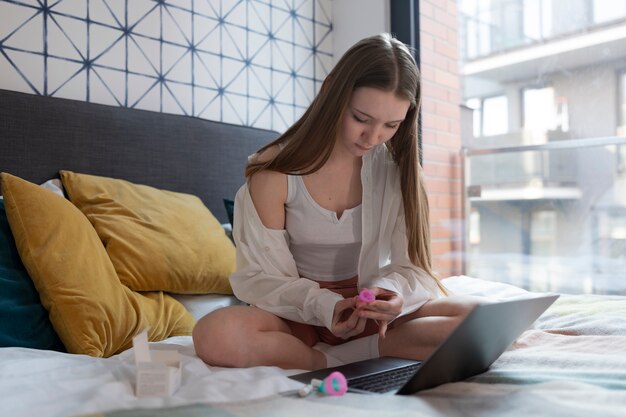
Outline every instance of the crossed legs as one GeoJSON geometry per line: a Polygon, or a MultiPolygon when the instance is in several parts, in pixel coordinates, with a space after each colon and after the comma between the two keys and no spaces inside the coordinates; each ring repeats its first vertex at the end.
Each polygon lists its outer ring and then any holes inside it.
{"type": "Polygon", "coordinates": [[[325,367],[325,358],[323,354],[293,335],[290,327],[286,321],[268,312],[257,308],[244,306],[232,306],[219,309],[200,319],[193,330],[193,338],[196,354],[209,365],[228,367],[276,366],[286,369],[320,369],[325,367]]]}
{"type": "MultiPolygon", "coordinates": [[[[243,306],[233,306],[216,310],[199,320],[193,332],[193,340],[197,355],[209,365],[231,367],[276,366],[286,369],[299,369],[314,370],[326,367],[326,356],[321,352],[312,348],[317,342],[313,328],[309,325],[310,331],[303,331],[302,325],[291,323],[261,309],[243,306]]],[[[392,328],[388,330],[386,337],[379,340],[379,351],[382,356],[393,356],[411,359],[424,359],[460,322],[481,300],[471,297],[453,296],[429,301],[415,312],[397,319],[392,328]]]]}

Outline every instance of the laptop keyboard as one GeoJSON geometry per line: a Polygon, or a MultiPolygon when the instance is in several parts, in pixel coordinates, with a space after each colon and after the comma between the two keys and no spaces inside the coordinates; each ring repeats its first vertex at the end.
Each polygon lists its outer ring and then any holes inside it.
{"type": "Polygon", "coordinates": [[[348,380],[348,387],[373,392],[382,393],[398,389],[404,385],[413,375],[421,364],[422,363],[415,363],[415,364],[383,372],[355,378],[348,380]]]}

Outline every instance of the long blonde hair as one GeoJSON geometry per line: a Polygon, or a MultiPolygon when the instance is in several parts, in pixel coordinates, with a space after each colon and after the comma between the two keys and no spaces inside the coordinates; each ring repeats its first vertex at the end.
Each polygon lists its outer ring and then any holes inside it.
{"type": "Polygon", "coordinates": [[[427,272],[434,280],[443,293],[448,293],[432,271],[430,241],[429,206],[419,168],[417,136],[418,132],[417,125],[421,96],[419,71],[415,61],[406,45],[389,35],[385,33],[361,40],[347,51],[328,75],[320,91],[304,114],[289,129],[273,142],[260,149],[259,153],[278,144],[281,149],[275,157],[266,162],[250,161],[245,170],[246,177],[265,169],[293,175],[307,175],[320,169],[330,157],[344,113],[347,108],[354,90],[360,87],[370,87],[393,92],[400,98],[409,100],[411,104],[405,119],[394,135],[386,144],[399,170],[408,242],[408,255],[412,263],[427,272]]]}

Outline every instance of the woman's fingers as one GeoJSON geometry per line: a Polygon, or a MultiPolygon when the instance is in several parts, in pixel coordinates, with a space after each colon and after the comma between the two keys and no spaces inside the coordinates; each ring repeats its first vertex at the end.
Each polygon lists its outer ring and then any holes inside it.
{"type": "Polygon", "coordinates": [[[380,320],[391,320],[398,316],[401,312],[402,304],[392,301],[376,301],[366,306],[361,306],[358,308],[359,314],[362,318],[363,317],[380,320]]]}
{"type": "Polygon", "coordinates": [[[337,336],[345,339],[355,335],[359,334],[364,330],[366,319],[359,317],[357,310],[354,308],[355,304],[355,299],[346,299],[338,302],[335,308],[335,317],[332,332],[337,336]]]}
{"type": "Polygon", "coordinates": [[[402,297],[396,293],[378,288],[374,288],[370,290],[376,294],[376,300],[368,303],[357,303],[357,309],[361,318],[362,317],[379,321],[392,321],[401,314],[403,302],[402,297]]]}
{"type": "Polygon", "coordinates": [[[350,314],[344,322],[345,328],[348,331],[350,331],[356,327],[359,319],[358,314],[356,314],[356,310],[351,310],[350,314]]]}
{"type": "Polygon", "coordinates": [[[388,326],[388,322],[386,321],[380,321],[378,322],[379,326],[379,337],[384,340],[388,326]]]}
{"type": "Polygon", "coordinates": [[[360,318],[355,314],[354,316],[356,319],[355,325],[346,332],[342,338],[347,339],[353,336],[355,336],[361,334],[365,329],[365,328],[367,320],[368,319],[360,318]]]}
{"type": "Polygon", "coordinates": [[[339,337],[346,339],[361,334],[365,329],[368,320],[375,320],[379,325],[379,334],[381,338],[385,337],[389,322],[393,321],[401,312],[403,301],[401,297],[396,293],[378,288],[371,289],[376,295],[376,300],[371,302],[363,302],[358,300],[357,297],[349,298],[339,301],[335,308],[335,321],[332,329],[334,334],[339,337]]]}
{"type": "Polygon", "coordinates": [[[361,318],[371,319],[379,321],[390,321],[397,317],[397,314],[390,312],[389,313],[369,310],[360,310],[358,314],[361,318]]]}

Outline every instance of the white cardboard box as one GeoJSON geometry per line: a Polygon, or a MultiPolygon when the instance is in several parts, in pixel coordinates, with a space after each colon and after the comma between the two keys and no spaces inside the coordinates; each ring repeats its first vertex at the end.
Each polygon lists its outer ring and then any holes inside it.
{"type": "Polygon", "coordinates": [[[173,347],[167,350],[160,350],[150,349],[146,329],[133,338],[133,346],[135,350],[136,374],[136,397],[143,397],[153,396],[164,397],[170,396],[180,387],[181,381],[181,359],[177,349],[173,347]]]}

